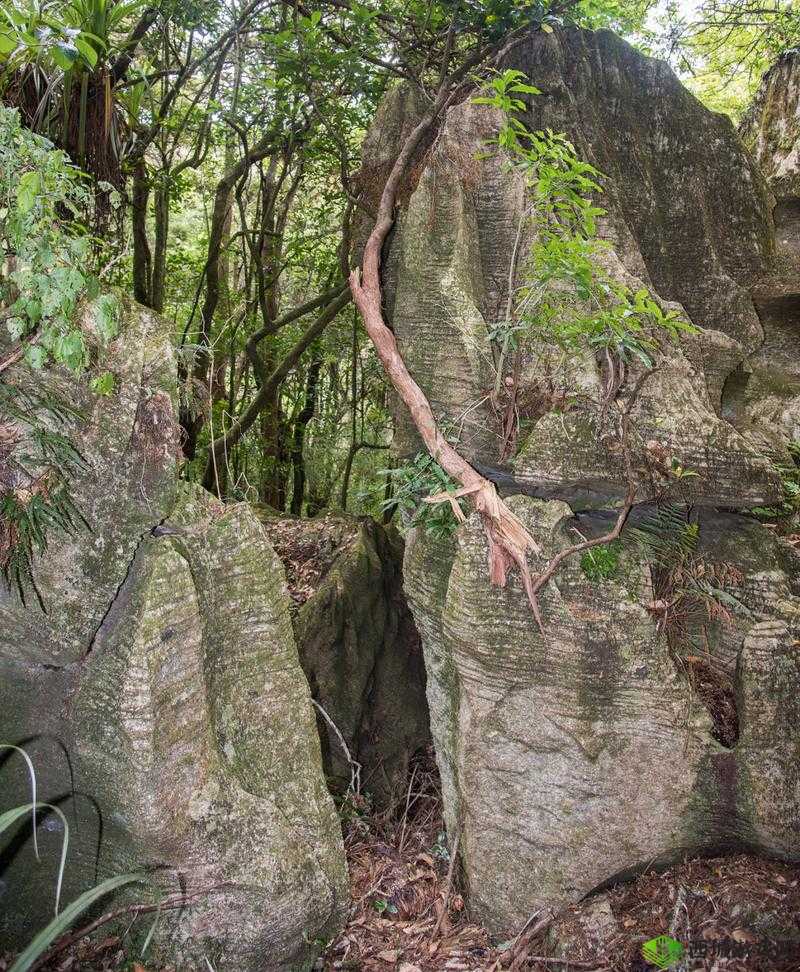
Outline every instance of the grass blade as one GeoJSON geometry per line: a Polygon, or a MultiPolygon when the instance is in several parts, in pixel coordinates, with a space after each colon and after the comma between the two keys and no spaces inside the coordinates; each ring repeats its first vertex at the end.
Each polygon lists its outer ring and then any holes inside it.
{"type": "Polygon", "coordinates": [[[8,972],[27,972],[53,941],[69,929],[77,917],[86,910],[99,899],[124,885],[147,881],[147,876],[142,873],[131,873],[110,878],[85,892],[64,908],[64,910],[36,935],[26,948],[19,955],[8,972]]]}
{"type": "Polygon", "coordinates": [[[37,861],[40,859],[38,847],[38,843],[36,821],[36,805],[37,801],[36,792],[36,777],[33,764],[29,756],[25,750],[18,746],[10,744],[0,744],[0,749],[10,749],[20,753],[26,762],[28,767],[31,784],[31,805],[33,842],[34,850],[37,861]]]}
{"type": "Polygon", "coordinates": [[[63,841],[57,879],[55,905],[55,914],[58,915],[59,906],[69,840],[69,826],[65,816],[59,808],[51,804],[45,803],[33,803],[20,806],[0,814],[0,833],[31,811],[33,815],[33,831],[36,832],[36,809],[41,808],[47,808],[54,811],[61,819],[64,826],[64,837],[63,841]]]}

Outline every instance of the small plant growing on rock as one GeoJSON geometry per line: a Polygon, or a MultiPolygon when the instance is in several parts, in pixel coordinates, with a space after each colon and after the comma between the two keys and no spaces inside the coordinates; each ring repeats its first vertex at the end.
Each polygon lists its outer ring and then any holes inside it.
{"type": "Polygon", "coordinates": [[[601,265],[606,244],[597,238],[597,220],[606,212],[595,204],[594,197],[601,193],[601,172],[580,158],[567,136],[550,130],[530,132],[518,116],[526,107],[520,95],[539,95],[538,89],[526,83],[520,71],[507,70],[492,77],[486,94],[472,100],[501,110],[507,121],[491,144],[508,154],[510,167],[525,179],[527,204],[518,224],[509,277],[505,319],[491,327],[490,337],[497,347],[495,398],[506,388],[506,409],[516,409],[516,393],[524,355],[535,347],[562,352],[564,361],[588,348],[595,354],[604,376],[604,411],[620,389],[632,362],[653,370],[660,334],[676,341],[680,334],[696,330],[673,310],[665,310],[643,287],[635,291],[609,274],[601,265]],[[519,258],[526,230],[534,235],[526,257],[519,258]],[[515,278],[522,265],[525,283],[515,287],[515,278]]]}
{"type": "Polygon", "coordinates": [[[383,501],[383,509],[398,506],[404,513],[408,526],[422,526],[429,535],[439,538],[449,537],[465,518],[463,498],[457,496],[457,485],[430,455],[419,453],[409,462],[396,468],[382,471],[393,478],[395,488],[392,496],[383,501]]]}
{"type": "Polygon", "coordinates": [[[775,466],[781,478],[783,493],[783,501],[778,507],[757,507],[752,509],[752,513],[760,519],[770,522],[775,522],[787,519],[800,510],[800,442],[794,441],[789,444],[788,449],[793,461],[789,463],[780,463],[775,466]]]}
{"type": "Polygon", "coordinates": [[[610,544],[599,545],[586,551],[581,558],[580,565],[583,572],[590,581],[597,583],[613,578],[619,569],[620,547],[619,542],[615,541],[610,544]]]}

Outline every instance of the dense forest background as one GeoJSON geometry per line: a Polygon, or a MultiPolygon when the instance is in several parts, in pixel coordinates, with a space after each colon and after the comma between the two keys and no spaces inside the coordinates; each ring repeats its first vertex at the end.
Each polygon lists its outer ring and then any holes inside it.
{"type": "MultiPolygon", "coordinates": [[[[387,515],[414,473],[392,471],[387,388],[347,288],[355,241],[372,222],[377,174],[360,171],[360,146],[386,88],[406,80],[429,95],[446,73],[462,70],[464,85],[480,83],[464,66],[488,62],[484,55],[522,24],[610,27],[647,52],[668,58],[698,97],[737,120],[765,68],[797,39],[800,7],[785,0],[713,0],[698,5],[644,0],[414,0],[410,2],[255,0],[245,2],[109,0],[9,0],[0,23],[0,97],[19,114],[5,138],[3,236],[8,253],[27,250],[24,280],[6,263],[3,314],[13,340],[3,362],[24,356],[36,368],[52,357],[87,375],[98,395],[113,392],[114,375],[93,371],[92,356],[73,322],[75,306],[111,287],[170,319],[179,356],[184,476],[228,498],[247,498],[290,513],[312,515],[327,507],[387,515]],[[49,139],[64,155],[47,155],[45,144],[19,141],[19,125],[49,139]],[[28,169],[19,185],[13,174],[28,169]]],[[[114,307],[106,313],[109,335],[114,329],[114,307]]]]}

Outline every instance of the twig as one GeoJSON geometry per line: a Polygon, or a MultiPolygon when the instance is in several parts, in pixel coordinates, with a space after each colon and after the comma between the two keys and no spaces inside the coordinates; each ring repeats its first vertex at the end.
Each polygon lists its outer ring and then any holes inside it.
{"type": "Polygon", "coordinates": [[[312,698],[311,701],[313,706],[318,710],[335,734],[340,744],[351,769],[351,779],[350,788],[356,795],[360,795],[361,783],[361,774],[362,766],[359,761],[354,760],[340,730],[321,704],[312,698]]]}
{"type": "Polygon", "coordinates": [[[589,969],[596,968],[593,961],[582,961],[566,958],[550,957],[529,955],[525,955],[526,962],[540,962],[550,964],[565,965],[574,968],[589,969]]]}
{"type": "Polygon", "coordinates": [[[408,789],[404,814],[402,824],[399,844],[397,853],[402,854],[404,844],[406,825],[409,809],[412,789],[418,766],[414,765],[408,789]]]}
{"type": "Polygon", "coordinates": [[[228,882],[199,890],[189,895],[184,894],[165,899],[159,903],[129,905],[107,912],[71,934],[63,937],[41,955],[30,968],[30,972],[34,972],[42,968],[58,955],[95,931],[100,927],[118,918],[128,915],[136,916],[157,911],[172,910],[186,906],[196,899],[231,886],[228,882]]]}
{"type": "MultiPolygon", "coordinates": [[[[527,960],[527,947],[538,935],[552,924],[556,916],[551,910],[540,917],[538,921],[525,932],[525,925],[517,938],[517,944],[514,949],[516,953],[509,972],[517,972],[522,967],[522,963],[527,960]]],[[[526,925],[528,925],[532,919],[529,919],[526,925]]]]}

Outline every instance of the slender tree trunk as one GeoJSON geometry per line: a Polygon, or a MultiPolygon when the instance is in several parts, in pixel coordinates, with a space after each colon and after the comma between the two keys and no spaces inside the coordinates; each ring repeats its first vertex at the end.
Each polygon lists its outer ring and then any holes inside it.
{"type": "Polygon", "coordinates": [[[293,476],[293,487],[290,513],[297,515],[301,513],[305,490],[306,478],[304,455],[305,432],[308,424],[315,415],[320,374],[322,359],[318,358],[310,363],[306,379],[304,404],[297,417],[293,432],[291,453],[293,476]]]}
{"type": "Polygon", "coordinates": [[[151,284],[152,278],[152,260],[147,231],[147,218],[150,188],[144,161],[140,159],[136,164],[133,174],[132,193],[133,276],[134,297],[141,304],[150,307],[152,298],[151,284]]]}
{"type": "Polygon", "coordinates": [[[155,225],[151,291],[151,306],[159,313],[163,312],[165,296],[167,247],[169,230],[169,190],[167,185],[157,185],[154,194],[154,219],[155,225]]]}
{"type": "MultiPolygon", "coordinates": [[[[261,384],[254,398],[242,414],[224,434],[219,434],[209,448],[219,460],[226,448],[231,449],[252,426],[277,393],[280,386],[288,374],[298,363],[306,351],[351,300],[351,293],[347,290],[342,290],[323,310],[313,323],[309,326],[294,346],[261,384]]],[[[213,465],[210,454],[204,479],[204,484],[210,491],[214,489],[213,465]]]]}
{"type": "Polygon", "coordinates": [[[286,440],[287,430],[281,413],[279,399],[277,395],[262,413],[260,419],[262,446],[262,459],[263,469],[260,487],[260,501],[282,512],[286,509],[289,453],[286,440]]]}

